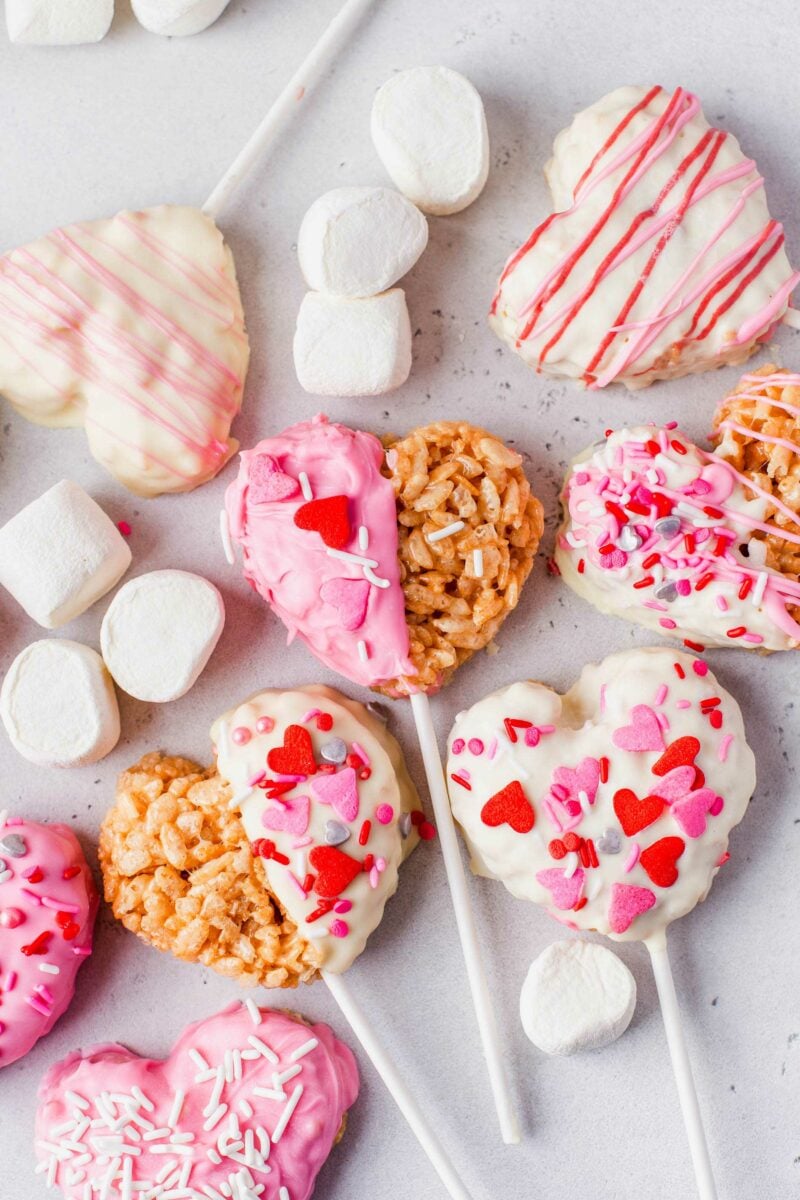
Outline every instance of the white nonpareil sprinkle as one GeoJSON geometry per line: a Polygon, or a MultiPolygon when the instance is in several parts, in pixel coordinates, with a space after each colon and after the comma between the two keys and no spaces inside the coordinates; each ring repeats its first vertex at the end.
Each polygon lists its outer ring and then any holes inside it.
{"type": "Polygon", "coordinates": [[[303,1093],[304,1089],[301,1083],[294,1090],[279,1119],[272,1136],[272,1143],[277,1144],[280,1140],[303,1093]]]}
{"type": "Polygon", "coordinates": [[[280,1089],[287,1082],[298,1075],[302,1071],[302,1066],[296,1064],[273,1076],[273,1082],[276,1089],[280,1089]]]}
{"type": "Polygon", "coordinates": [[[278,1055],[260,1039],[254,1035],[249,1035],[248,1040],[251,1046],[272,1063],[277,1065],[279,1061],[278,1055]]]}
{"type": "Polygon", "coordinates": [[[426,536],[426,540],[431,544],[435,543],[445,538],[461,531],[465,526],[465,522],[461,520],[456,520],[448,525],[426,536]]]}
{"type": "Polygon", "coordinates": [[[232,566],[235,565],[235,556],[231,539],[229,521],[227,511],[224,507],[219,513],[220,534],[224,553],[227,563],[232,566]]]}
{"type": "Polygon", "coordinates": [[[296,1062],[307,1054],[316,1049],[319,1044],[318,1039],[314,1037],[292,1051],[289,1057],[291,1061],[296,1062]]]}
{"type": "MultiPolygon", "coordinates": [[[[223,1118],[228,1110],[228,1105],[223,1103],[219,1105],[215,1111],[209,1116],[203,1126],[204,1131],[208,1132],[214,1129],[223,1118]]],[[[178,1150],[177,1146],[172,1149],[178,1150]]]]}
{"type": "Polygon", "coordinates": [[[313,500],[313,493],[306,471],[300,471],[298,477],[303,497],[307,501],[313,500]]]}
{"type": "Polygon", "coordinates": [[[262,1015],[260,1010],[252,997],[248,997],[244,1002],[252,1021],[255,1026],[259,1026],[262,1022],[262,1015]]]}
{"type": "Polygon", "coordinates": [[[188,1050],[189,1055],[194,1063],[200,1071],[205,1072],[209,1071],[211,1069],[209,1064],[202,1055],[196,1048],[193,1047],[188,1050]]]}
{"type": "Polygon", "coordinates": [[[359,658],[362,663],[367,662],[369,658],[369,652],[366,643],[362,638],[357,643],[357,649],[359,658]]]}
{"type": "Polygon", "coordinates": [[[360,525],[358,532],[358,543],[359,547],[362,551],[366,551],[369,546],[369,532],[366,526],[360,525]]]}
{"type": "Polygon", "coordinates": [[[182,1089],[178,1089],[175,1094],[171,1110],[168,1119],[168,1125],[174,1129],[177,1125],[181,1115],[185,1098],[185,1093],[182,1089]]]}
{"type": "Polygon", "coordinates": [[[483,552],[480,548],[473,551],[473,572],[476,578],[482,577],[484,569],[483,558],[483,552]]]}

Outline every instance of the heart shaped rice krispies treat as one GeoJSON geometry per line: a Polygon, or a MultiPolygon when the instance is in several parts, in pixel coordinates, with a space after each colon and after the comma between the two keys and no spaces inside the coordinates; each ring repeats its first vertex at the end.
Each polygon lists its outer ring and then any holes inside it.
{"type": "Polygon", "coordinates": [[[502,881],[514,895],[543,904],[554,917],[573,928],[594,930],[620,940],[642,939],[658,934],[704,899],[720,866],[726,861],[729,832],[743,817],[755,784],[754,757],[746,741],[739,706],[700,661],[675,650],[651,648],[624,652],[585,668],[578,681],[563,697],[541,684],[526,682],[511,685],[481,700],[459,716],[449,738],[448,783],[453,812],[465,835],[476,872],[502,881]],[[519,814],[524,803],[528,818],[520,825],[519,814]],[[506,809],[498,812],[498,798],[505,796],[506,809]],[[513,805],[507,803],[512,789],[517,793],[513,805]]]}
{"type": "Polygon", "coordinates": [[[489,324],[536,371],[577,380],[594,389],[618,380],[631,389],[721,365],[741,363],[768,337],[786,310],[791,292],[800,278],[786,259],[782,226],[770,217],[761,178],[732,135],[708,125],[697,97],[679,87],[671,94],[659,87],[619,87],[579,114],[555,140],[553,158],[545,168],[555,210],[506,262],[492,306],[489,324]]]}
{"type": "Polygon", "coordinates": [[[289,1014],[259,1008],[252,1002],[234,1005],[186,1029],[165,1061],[142,1059],[119,1045],[102,1045],[69,1056],[51,1069],[40,1086],[36,1125],[37,1172],[46,1176],[48,1187],[58,1186],[66,1200],[81,1200],[90,1195],[131,1197],[135,1195],[247,1200],[309,1200],[319,1172],[343,1130],[346,1114],[358,1095],[358,1073],[352,1054],[325,1025],[309,1025],[289,1014]]]}
{"type": "Polygon", "coordinates": [[[140,496],[187,491],[214,477],[238,446],[229,436],[232,421],[240,406],[250,352],[232,255],[213,221],[197,209],[167,205],[61,228],[0,258],[0,392],[29,420],[54,427],[84,426],[92,454],[119,481],[140,496]]]}

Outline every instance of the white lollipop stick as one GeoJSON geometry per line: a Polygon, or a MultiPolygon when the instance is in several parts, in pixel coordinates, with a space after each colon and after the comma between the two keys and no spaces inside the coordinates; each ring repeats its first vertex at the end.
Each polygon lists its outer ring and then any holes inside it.
{"type": "Polygon", "coordinates": [[[667,950],[666,934],[662,934],[654,938],[645,940],[651,959],[676,1083],[700,1200],[717,1200],[717,1192],[683,1030],[678,1002],[667,950]]]}
{"type": "Polygon", "coordinates": [[[428,695],[414,692],[410,698],[439,836],[440,843],[475,1012],[503,1141],[507,1144],[519,1144],[520,1134],[501,1051],[498,1028],[485,973],[459,846],[434,729],[428,695]]]}
{"type": "Polygon", "coordinates": [[[321,971],[322,976],[339,1008],[383,1081],[437,1173],[452,1200],[472,1200],[469,1193],[416,1101],[409,1091],[393,1062],[384,1049],[362,1009],[358,1004],[342,975],[321,971]]]}
{"type": "Polygon", "coordinates": [[[376,0],[346,0],[339,12],[330,23],[318,41],[276,99],[257,128],[202,207],[203,211],[215,221],[229,204],[237,190],[260,164],[265,154],[293,117],[300,101],[304,99],[330,65],[335,55],[365,12],[376,0]]]}

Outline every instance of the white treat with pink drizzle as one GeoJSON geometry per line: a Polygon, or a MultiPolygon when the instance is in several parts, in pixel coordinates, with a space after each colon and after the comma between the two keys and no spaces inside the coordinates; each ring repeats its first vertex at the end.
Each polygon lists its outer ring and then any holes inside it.
{"type": "Polygon", "coordinates": [[[181,1197],[187,1200],[307,1200],[360,1088],[352,1052],[324,1025],[308,1025],[284,1013],[258,1008],[253,1000],[230,1007],[185,1029],[166,1061],[141,1059],[120,1045],[102,1045],[72,1054],[52,1068],[41,1083],[36,1122],[37,1171],[68,1200],[80,1200],[97,1195],[112,1197],[181,1197]]]}
{"type": "Polygon", "coordinates": [[[597,931],[619,940],[653,938],[704,899],[720,866],[727,861],[729,832],[742,819],[755,785],[754,757],[747,743],[739,707],[700,660],[669,648],[628,650],[586,667],[575,685],[563,696],[536,682],[519,682],[486,697],[458,716],[449,740],[448,783],[453,812],[464,832],[477,873],[502,881],[514,895],[544,905],[552,916],[571,927],[597,931]]]}
{"type": "Polygon", "coordinates": [[[88,865],[72,829],[60,824],[46,825],[4,815],[0,815],[0,1069],[24,1056],[66,1011],[73,997],[77,972],[92,950],[92,937],[98,899],[88,865]]]}
{"type": "Polygon", "coordinates": [[[791,649],[800,645],[800,627],[786,607],[800,605],[800,584],[765,565],[764,533],[772,532],[800,545],[800,520],[777,498],[766,494],[721,457],[698,448],[675,427],[641,426],[617,431],[579,457],[568,473],[562,494],[564,520],[557,538],[555,561],[566,584],[600,610],[629,619],[667,636],[696,640],[703,644],[765,650],[791,649]],[[793,520],[791,529],[778,528],[766,518],[776,504],[793,520]]]}
{"type": "Polygon", "coordinates": [[[397,888],[399,865],[417,842],[417,833],[430,833],[398,744],[381,722],[362,705],[327,687],[310,686],[287,691],[265,690],[221,716],[211,729],[220,775],[233,786],[232,806],[240,808],[244,827],[254,852],[262,856],[269,886],[302,935],[318,947],[321,967],[333,972],[344,972],[361,952],[382,917],[385,904],[397,888]]]}
{"type": "Polygon", "coordinates": [[[92,455],[134,493],[146,496],[189,490],[215,476],[237,447],[229,431],[240,406],[250,350],[232,256],[213,220],[190,207],[162,206],[61,228],[0,258],[0,391],[28,420],[51,426],[85,426],[92,455]]]}
{"type": "Polygon", "coordinates": [[[490,325],[537,372],[576,379],[593,389],[618,381],[632,389],[720,365],[742,362],[768,337],[785,312],[799,277],[785,257],[783,227],[769,216],[763,181],[753,160],[745,158],[734,135],[708,125],[697,97],[679,86],[673,93],[658,87],[619,87],[579,114],[555,140],[553,158],[545,169],[555,209],[507,261],[491,308],[490,325]]]}

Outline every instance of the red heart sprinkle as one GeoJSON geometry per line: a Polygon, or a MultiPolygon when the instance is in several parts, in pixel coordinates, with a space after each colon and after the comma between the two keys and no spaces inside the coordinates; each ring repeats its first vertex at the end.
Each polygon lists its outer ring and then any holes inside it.
{"type": "Polygon", "coordinates": [[[283,746],[271,748],[267,756],[267,764],[271,770],[283,775],[315,775],[317,768],[314,758],[312,741],[309,732],[301,725],[291,725],[285,730],[283,746]]]}
{"type": "Polygon", "coordinates": [[[481,819],[485,825],[492,827],[508,824],[518,833],[528,833],[535,825],[535,812],[518,781],[512,781],[487,801],[481,812],[481,819]]]}
{"type": "Polygon", "coordinates": [[[651,769],[653,774],[663,777],[676,767],[690,765],[694,765],[694,761],[701,748],[699,740],[692,736],[684,736],[679,738],[667,748],[651,769]]]}
{"type": "Polygon", "coordinates": [[[614,797],[613,806],[622,828],[626,836],[631,837],[657,820],[661,815],[665,807],[665,802],[659,797],[650,795],[641,800],[631,789],[624,788],[617,791],[614,797]]]}
{"type": "Polygon", "coordinates": [[[669,888],[678,880],[678,871],[675,865],[678,858],[684,853],[685,843],[683,838],[673,836],[660,839],[641,853],[639,862],[652,882],[660,887],[669,888]]]}
{"type": "Polygon", "coordinates": [[[337,848],[329,846],[315,846],[309,854],[309,864],[318,875],[314,883],[314,890],[318,896],[327,899],[337,898],[362,871],[362,864],[337,848]]]}
{"type": "Polygon", "coordinates": [[[294,517],[294,523],[298,528],[319,533],[325,545],[335,549],[343,549],[350,540],[351,532],[348,511],[348,500],[345,495],[336,496],[312,500],[300,506],[294,517]]]}

